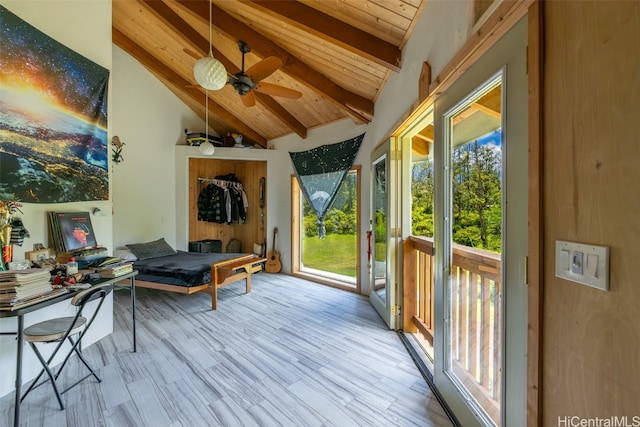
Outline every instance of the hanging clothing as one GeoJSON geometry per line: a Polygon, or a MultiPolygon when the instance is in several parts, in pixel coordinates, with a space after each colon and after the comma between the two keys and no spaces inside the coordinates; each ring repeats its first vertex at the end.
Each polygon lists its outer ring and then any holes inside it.
{"type": "Polygon", "coordinates": [[[245,223],[248,204],[246,194],[243,189],[242,184],[234,174],[218,176],[214,179],[198,178],[202,182],[209,182],[207,186],[202,189],[198,197],[198,220],[219,223],[225,223],[229,224],[236,223],[245,223]]]}
{"type": "Polygon", "coordinates": [[[213,184],[208,184],[200,193],[198,200],[198,220],[211,222],[222,223],[226,222],[227,214],[226,216],[225,199],[225,194],[224,189],[213,184]]]}
{"type": "Polygon", "coordinates": [[[231,214],[229,217],[229,223],[245,223],[246,219],[246,208],[243,200],[246,199],[246,194],[243,198],[244,191],[236,187],[229,187],[229,193],[231,201],[231,214]]]}
{"type": "Polygon", "coordinates": [[[22,246],[24,241],[25,237],[30,237],[30,233],[26,229],[21,219],[17,217],[11,219],[11,230],[10,244],[15,245],[22,246]]]}

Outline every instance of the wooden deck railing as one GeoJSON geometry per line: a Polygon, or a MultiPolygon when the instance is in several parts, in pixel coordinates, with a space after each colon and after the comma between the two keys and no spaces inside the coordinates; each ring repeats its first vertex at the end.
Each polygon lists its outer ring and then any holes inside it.
{"type": "Polygon", "coordinates": [[[433,346],[433,326],[434,296],[433,239],[424,237],[410,236],[404,243],[404,252],[403,256],[404,264],[404,296],[403,319],[404,331],[412,333],[418,332],[433,346]]]}
{"type": "MultiPolygon", "coordinates": [[[[450,319],[452,370],[465,386],[492,418],[497,420],[499,416],[501,369],[500,347],[501,309],[501,259],[499,254],[453,244],[453,262],[451,274],[451,314],[450,319]]],[[[424,237],[410,236],[404,243],[404,283],[403,330],[410,333],[419,333],[433,345],[434,279],[433,256],[434,252],[433,239],[424,237]]]]}

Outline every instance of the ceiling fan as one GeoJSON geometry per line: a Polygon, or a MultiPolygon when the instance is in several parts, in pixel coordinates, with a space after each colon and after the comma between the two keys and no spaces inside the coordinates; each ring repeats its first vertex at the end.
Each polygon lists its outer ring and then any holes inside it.
{"type": "MultiPolygon", "coordinates": [[[[282,66],[282,61],[275,56],[267,57],[245,70],[245,55],[251,51],[250,46],[242,40],[238,40],[237,44],[242,54],[242,62],[241,71],[233,74],[229,73],[227,83],[234,88],[241,97],[242,102],[247,108],[255,105],[256,99],[254,91],[268,95],[282,97],[292,99],[297,99],[303,96],[301,92],[275,84],[261,81],[270,75],[282,66]]],[[[185,52],[197,59],[199,58],[197,54],[185,48],[185,52]]]]}
{"type": "Polygon", "coordinates": [[[261,81],[270,75],[282,66],[282,62],[279,58],[272,56],[264,59],[245,70],[245,55],[251,51],[250,45],[240,39],[237,43],[240,51],[242,52],[242,66],[240,72],[228,75],[228,82],[236,91],[241,97],[243,104],[248,107],[255,105],[255,96],[254,91],[268,95],[294,99],[300,98],[303,94],[298,91],[278,85],[261,81]]]}

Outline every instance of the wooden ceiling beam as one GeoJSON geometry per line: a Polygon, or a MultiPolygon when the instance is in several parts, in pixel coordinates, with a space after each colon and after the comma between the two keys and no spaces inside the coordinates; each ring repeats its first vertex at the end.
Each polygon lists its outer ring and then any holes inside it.
{"type": "MultiPolygon", "coordinates": [[[[249,44],[254,52],[259,52],[264,57],[275,56],[281,59],[283,63],[282,70],[331,102],[339,108],[351,115],[354,109],[366,113],[366,115],[373,116],[374,110],[374,105],[373,101],[345,89],[312,68],[281,47],[218,7],[212,3],[212,25],[234,38],[243,40],[249,44]]],[[[190,11],[205,22],[209,24],[209,2],[202,0],[195,1],[189,0],[175,0],[186,9],[190,11]]]]}
{"type": "Polygon", "coordinates": [[[372,120],[372,116],[365,112],[359,111],[352,106],[350,105],[346,105],[349,109],[344,111],[351,117],[351,119],[357,124],[364,124],[368,123],[372,120]]]}
{"type": "MultiPolygon", "coordinates": [[[[234,74],[242,71],[238,67],[213,46],[197,31],[185,21],[166,4],[162,2],[151,0],[140,0],[144,6],[166,25],[174,29],[185,43],[185,45],[189,44],[206,55],[211,47],[213,56],[223,64],[228,73],[234,74]]],[[[279,119],[294,132],[304,139],[307,137],[307,128],[275,100],[271,97],[267,95],[256,93],[256,98],[260,104],[279,119]]]]}
{"type": "Polygon", "coordinates": [[[499,119],[501,118],[501,114],[500,111],[497,111],[490,107],[484,105],[479,102],[475,102],[471,104],[471,106],[484,113],[494,118],[499,119]]]}
{"type": "Polygon", "coordinates": [[[413,137],[411,141],[411,148],[413,152],[420,156],[427,156],[429,153],[429,142],[420,137],[419,133],[413,137]]]}
{"type": "Polygon", "coordinates": [[[311,33],[324,40],[341,47],[349,51],[396,72],[400,70],[402,52],[400,48],[388,42],[350,25],[305,4],[297,1],[283,0],[241,0],[246,4],[263,12],[281,19],[285,19],[289,25],[311,33]]]}
{"type": "Polygon", "coordinates": [[[426,140],[430,142],[434,142],[434,129],[433,124],[429,124],[423,129],[419,132],[417,136],[419,136],[426,140]]]}
{"type": "Polygon", "coordinates": [[[474,104],[478,109],[495,118],[501,118],[502,92],[502,85],[498,85],[478,99],[474,104]]]}
{"type": "Polygon", "coordinates": [[[433,141],[433,140],[419,133],[413,136],[415,137],[413,138],[417,138],[427,142],[432,143],[433,141]]]}
{"type": "MultiPolygon", "coordinates": [[[[170,83],[178,90],[188,95],[194,99],[202,98],[202,93],[199,89],[192,87],[190,82],[183,78],[161,62],[150,53],[130,39],[116,28],[112,28],[112,39],[113,43],[138,60],[144,66],[152,72],[170,83]]],[[[211,99],[209,99],[208,106],[209,112],[215,115],[227,123],[234,128],[246,138],[257,143],[264,148],[268,146],[265,138],[211,99]]],[[[205,107],[205,101],[198,101],[205,107]]],[[[225,133],[218,130],[215,131],[219,133],[225,133]]]]}
{"type": "Polygon", "coordinates": [[[210,45],[209,41],[185,21],[172,9],[165,2],[154,0],[137,0],[167,26],[173,28],[178,36],[184,41],[185,46],[189,45],[197,49],[204,56],[209,53],[210,47],[214,57],[220,61],[225,67],[228,72],[235,73],[241,71],[231,61],[212,45],[210,45]]]}
{"type": "Polygon", "coordinates": [[[257,101],[265,108],[285,124],[293,131],[303,139],[306,139],[308,129],[303,125],[290,113],[280,104],[270,96],[254,91],[257,101]]]}

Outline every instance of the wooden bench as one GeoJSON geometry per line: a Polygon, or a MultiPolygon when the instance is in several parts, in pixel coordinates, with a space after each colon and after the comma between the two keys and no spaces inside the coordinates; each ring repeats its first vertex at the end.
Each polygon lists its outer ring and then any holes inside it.
{"type": "Polygon", "coordinates": [[[254,255],[247,255],[241,257],[215,263],[211,265],[212,283],[211,289],[212,299],[212,309],[217,309],[217,289],[243,279],[246,281],[246,293],[251,292],[251,277],[253,273],[258,272],[262,270],[262,265],[267,259],[254,255]]]}

